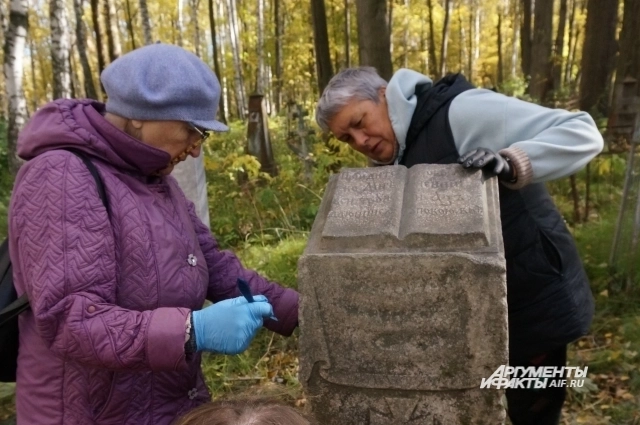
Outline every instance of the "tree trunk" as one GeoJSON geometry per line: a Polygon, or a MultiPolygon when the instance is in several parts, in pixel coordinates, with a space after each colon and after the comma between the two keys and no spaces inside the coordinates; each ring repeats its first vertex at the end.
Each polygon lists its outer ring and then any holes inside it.
{"type": "Polygon", "coordinates": [[[240,119],[244,120],[246,107],[246,101],[242,71],[242,67],[239,42],[239,37],[237,25],[237,17],[235,0],[226,0],[227,13],[230,31],[230,41],[234,65],[234,87],[236,94],[236,103],[238,115],[240,119]]]}
{"type": "Polygon", "coordinates": [[[535,17],[533,38],[533,42],[531,52],[531,81],[529,87],[529,93],[532,98],[545,102],[549,91],[552,87],[551,74],[551,62],[553,22],[553,6],[554,0],[535,0],[535,17]]]}
{"type": "Polygon", "coordinates": [[[282,0],[274,0],[274,13],[275,33],[276,37],[275,44],[276,42],[275,51],[275,106],[276,112],[280,112],[282,105],[283,70],[283,24],[282,14],[280,9],[282,0]]]}
{"type": "Polygon", "coordinates": [[[480,57],[480,47],[481,25],[481,19],[482,11],[478,2],[478,0],[473,0],[474,14],[473,12],[474,37],[473,46],[472,65],[474,72],[476,64],[480,57]]]}
{"type": "Polygon", "coordinates": [[[561,89],[562,85],[563,53],[564,47],[564,39],[567,16],[567,0],[560,0],[560,10],[557,33],[554,49],[552,67],[553,90],[557,92],[561,89]]]}
{"type": "Polygon", "coordinates": [[[393,51],[394,47],[393,38],[392,26],[393,20],[393,12],[394,0],[389,0],[387,18],[387,23],[389,38],[389,43],[390,47],[389,48],[391,58],[393,55],[393,51]]]}
{"type": "Polygon", "coordinates": [[[497,51],[498,55],[497,74],[497,86],[502,86],[504,80],[503,67],[504,69],[503,54],[502,26],[503,20],[504,12],[502,7],[498,5],[498,9],[497,36],[497,51]]]}
{"type": "MultiPolygon", "coordinates": [[[[97,53],[98,65],[98,75],[101,74],[105,67],[105,59],[104,48],[102,40],[102,33],[100,21],[99,6],[99,0],[91,0],[91,7],[93,28],[95,35],[96,49],[97,53]]],[[[101,82],[100,85],[103,97],[107,96],[101,82]]]]}
{"type": "Polygon", "coordinates": [[[442,34],[442,39],[440,59],[440,71],[439,76],[441,77],[445,75],[447,68],[447,53],[449,37],[450,18],[451,14],[452,6],[452,0],[445,0],[445,13],[442,34]]]}
{"type": "Polygon", "coordinates": [[[436,56],[434,21],[432,0],[427,0],[427,5],[429,13],[429,50],[428,54],[429,58],[429,73],[432,78],[436,78],[438,70],[438,66],[436,56]]]}
{"type": "Polygon", "coordinates": [[[200,0],[191,0],[189,1],[191,16],[191,20],[194,30],[194,42],[195,52],[196,56],[201,57],[200,44],[201,44],[200,39],[200,30],[198,18],[199,14],[198,10],[199,8],[200,0]]]}
{"type": "Polygon", "coordinates": [[[83,18],[84,6],[84,0],[74,0],[74,8],[76,20],[76,38],[77,48],[83,74],[85,96],[89,98],[99,100],[97,94],[93,80],[93,76],[87,54],[87,45],[86,40],[87,34],[83,18]]]}
{"type": "Polygon", "coordinates": [[[153,43],[153,39],[148,9],[146,0],[139,0],[139,6],[142,25],[144,37],[144,44],[148,45],[153,43]]]}
{"type": "Polygon", "coordinates": [[[324,0],[311,0],[311,10],[313,23],[315,54],[316,58],[317,80],[319,93],[322,93],[332,77],[333,73],[331,61],[328,35],[327,30],[327,24],[324,0]]]}
{"type": "MultiPolygon", "coordinates": [[[[258,62],[256,76],[256,91],[265,96],[265,100],[267,100],[264,74],[265,70],[264,49],[264,0],[257,0],[258,17],[258,29],[257,46],[256,46],[258,62]]],[[[269,110],[268,106],[266,110],[269,110]]]]}
{"type": "Polygon", "coordinates": [[[519,57],[518,52],[518,43],[520,36],[520,28],[521,26],[517,23],[520,21],[519,4],[520,0],[516,0],[512,2],[513,6],[513,34],[512,43],[511,58],[510,77],[515,79],[517,72],[518,61],[519,57]]]}
{"type": "Polygon", "coordinates": [[[213,61],[215,73],[219,80],[221,87],[221,93],[219,103],[219,120],[226,124],[227,122],[227,117],[225,105],[225,98],[224,94],[222,76],[220,68],[220,60],[218,50],[218,43],[216,30],[215,15],[213,0],[208,0],[208,7],[211,38],[211,44],[213,52],[213,61]]]}
{"type": "Polygon", "coordinates": [[[410,0],[404,0],[404,5],[405,11],[403,23],[403,27],[404,27],[402,40],[403,44],[403,67],[408,69],[408,61],[409,39],[409,20],[410,0]]]}
{"type": "Polygon", "coordinates": [[[28,26],[27,9],[27,0],[10,0],[9,23],[5,36],[4,49],[4,70],[6,90],[8,102],[8,119],[7,140],[8,168],[14,177],[22,163],[16,152],[18,134],[26,122],[27,116],[26,102],[23,90],[23,60],[28,26]]]}
{"type": "Polygon", "coordinates": [[[177,0],[177,8],[176,31],[177,35],[176,42],[178,46],[183,47],[184,44],[183,39],[184,26],[183,17],[183,0],[177,0]]]}
{"type": "Polygon", "coordinates": [[[69,27],[69,22],[66,7],[66,2],[63,0],[50,0],[49,6],[50,18],[51,40],[51,49],[53,84],[53,99],[71,98],[71,79],[69,63],[70,39],[68,31],[69,27]]]}
{"type": "Polygon", "coordinates": [[[527,78],[531,75],[532,47],[532,0],[522,0],[522,27],[520,32],[521,40],[521,63],[523,75],[527,78]]]}
{"type": "Polygon", "coordinates": [[[575,20],[576,8],[578,0],[570,0],[571,4],[569,16],[568,21],[568,39],[567,43],[568,47],[568,56],[565,64],[563,84],[568,85],[571,79],[572,53],[574,42],[574,34],[575,20]]]}
{"type": "Polygon", "coordinates": [[[618,6],[618,2],[610,0],[588,0],[587,19],[585,33],[585,39],[582,54],[580,88],[580,109],[589,111],[596,106],[600,113],[607,117],[608,107],[608,92],[610,88],[610,82],[615,63],[616,49],[616,30],[618,6]]]}
{"type": "Polygon", "coordinates": [[[467,43],[467,33],[462,18],[462,13],[459,8],[458,13],[459,20],[460,44],[459,51],[460,49],[460,70],[464,72],[467,77],[469,76],[469,63],[466,61],[469,56],[469,47],[467,43]]]}
{"type": "MultiPolygon", "coordinates": [[[[225,47],[227,43],[228,33],[228,26],[223,24],[221,31],[217,31],[216,34],[219,35],[219,41],[218,45],[220,53],[220,67],[221,74],[219,75],[222,92],[221,99],[224,99],[224,106],[226,114],[226,119],[230,119],[231,111],[231,102],[229,93],[227,76],[226,52],[225,47]]],[[[217,8],[218,16],[225,16],[224,7],[223,2],[217,2],[217,8]]]]}
{"type": "MultiPolygon", "coordinates": [[[[29,50],[35,54],[30,55],[30,61],[31,81],[33,92],[33,94],[30,99],[31,103],[31,110],[33,111],[37,110],[38,104],[38,100],[36,94],[38,89],[36,67],[35,63],[36,61],[36,53],[37,51],[34,45],[33,34],[28,37],[29,50]]],[[[43,82],[43,86],[46,87],[46,83],[43,82]]],[[[46,88],[41,91],[45,92],[46,88]]],[[[27,109],[27,117],[28,115],[28,107],[27,109]]],[[[42,79],[44,81],[44,75],[42,79]]]]}
{"type": "Polygon", "coordinates": [[[386,0],[356,0],[359,54],[360,61],[360,65],[375,67],[382,78],[388,81],[391,77],[393,73],[390,50],[390,36],[388,32],[387,9],[386,0]]]}
{"type": "Polygon", "coordinates": [[[129,35],[131,42],[131,50],[135,50],[136,48],[135,35],[133,24],[133,19],[131,9],[130,0],[125,0],[126,12],[126,24],[129,35]]]}
{"type": "MultiPolygon", "coordinates": [[[[73,50],[70,50],[68,64],[70,72],[70,96],[71,98],[75,98],[79,97],[77,93],[76,88],[78,86],[77,81],[77,75],[74,71],[74,65],[72,60],[73,54],[73,50]]],[[[71,47],[75,44],[73,40],[71,40],[71,47]]]]}
{"type": "Polygon", "coordinates": [[[114,0],[104,0],[104,13],[105,17],[108,47],[110,62],[112,62],[120,56],[121,56],[121,52],[120,35],[118,25],[118,20],[114,0]]]}
{"type": "MultiPolygon", "coordinates": [[[[8,23],[9,12],[7,8],[8,5],[5,0],[0,0],[0,40],[5,40],[6,33],[8,28],[9,22],[8,23]]],[[[4,73],[0,73],[0,77],[1,81],[0,86],[0,122],[6,122],[7,117],[7,113],[6,96],[5,97],[6,89],[4,75],[4,73]]]]}
{"type": "Polygon", "coordinates": [[[638,88],[636,95],[640,95],[640,0],[624,0],[624,11],[622,31],[620,37],[620,54],[618,59],[617,74],[617,81],[621,82],[628,77],[634,78],[639,81],[638,88]]]}
{"type": "Polygon", "coordinates": [[[344,37],[345,35],[345,65],[347,68],[351,67],[351,23],[350,4],[350,0],[344,0],[345,16],[344,37]]]}

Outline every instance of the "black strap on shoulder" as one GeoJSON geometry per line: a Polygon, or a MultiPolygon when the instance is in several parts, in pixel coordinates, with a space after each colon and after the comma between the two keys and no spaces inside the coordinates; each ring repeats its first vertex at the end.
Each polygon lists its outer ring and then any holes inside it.
{"type": "Polygon", "coordinates": [[[77,149],[73,148],[67,148],[63,149],[72,153],[80,158],[88,169],[95,181],[97,187],[98,193],[108,213],[109,213],[109,208],[108,199],[106,195],[106,191],[102,180],[100,176],[98,171],[93,163],[89,159],[85,153],[77,149]]]}

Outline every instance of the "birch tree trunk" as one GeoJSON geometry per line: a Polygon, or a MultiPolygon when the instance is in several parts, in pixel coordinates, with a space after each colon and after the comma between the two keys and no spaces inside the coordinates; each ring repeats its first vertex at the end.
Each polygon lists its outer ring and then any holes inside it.
{"type": "Polygon", "coordinates": [[[433,11],[433,7],[432,0],[427,0],[427,5],[429,13],[429,64],[429,73],[432,78],[436,78],[438,70],[436,55],[434,22],[433,11]]]}
{"type": "Polygon", "coordinates": [[[83,18],[84,6],[84,0],[74,0],[74,8],[76,20],[76,40],[78,53],[83,74],[84,88],[86,97],[99,100],[97,94],[94,83],[93,76],[87,54],[87,44],[86,40],[87,34],[83,18]]]}
{"type": "Polygon", "coordinates": [[[389,0],[388,6],[387,21],[388,32],[390,40],[389,41],[389,46],[390,56],[393,57],[394,46],[393,39],[392,25],[393,23],[393,16],[394,0],[389,0]]]}
{"type": "Polygon", "coordinates": [[[139,7],[142,25],[144,37],[144,44],[148,45],[153,43],[153,38],[149,16],[149,14],[146,0],[139,0],[139,7]]]}
{"type": "Polygon", "coordinates": [[[439,76],[441,77],[445,75],[447,68],[447,56],[449,36],[450,20],[451,13],[452,9],[452,0],[445,0],[445,14],[443,26],[442,39],[441,51],[440,60],[440,72],[439,76]]]}
{"type": "MultiPolygon", "coordinates": [[[[0,40],[4,40],[7,33],[9,12],[7,8],[8,3],[4,0],[0,0],[0,40]]],[[[0,121],[6,121],[7,115],[6,92],[6,88],[4,76],[4,72],[0,76],[1,77],[0,84],[0,121]]]]}
{"type": "Polygon", "coordinates": [[[177,0],[177,17],[176,22],[177,44],[178,46],[183,47],[183,32],[184,28],[183,17],[183,0],[177,0]]]}
{"type": "Polygon", "coordinates": [[[327,21],[324,0],[311,0],[311,8],[313,24],[315,53],[316,58],[317,80],[319,92],[321,94],[333,75],[330,53],[329,42],[327,30],[327,21]]]}
{"type": "Polygon", "coordinates": [[[504,15],[504,10],[502,6],[498,6],[498,12],[497,19],[498,17],[497,26],[497,51],[498,55],[497,74],[497,85],[502,86],[504,79],[503,68],[504,70],[503,51],[503,36],[502,27],[504,15]]]}
{"type": "Polygon", "coordinates": [[[408,65],[409,37],[409,16],[410,0],[404,0],[404,4],[403,35],[402,39],[403,45],[403,67],[408,69],[408,65]]]}
{"type": "Polygon", "coordinates": [[[283,60],[283,24],[281,8],[281,0],[274,0],[274,8],[275,40],[275,106],[276,112],[280,112],[282,104],[283,68],[282,64],[283,60]]]}
{"type": "Polygon", "coordinates": [[[462,13],[461,8],[458,8],[458,27],[459,47],[458,51],[459,51],[458,65],[459,72],[462,72],[468,75],[465,69],[466,67],[465,62],[467,55],[466,36],[462,17],[462,13]]]}
{"type": "Polygon", "coordinates": [[[510,74],[511,78],[515,78],[517,73],[518,59],[519,59],[518,50],[518,41],[520,37],[520,28],[519,21],[520,17],[519,10],[519,0],[515,0],[512,4],[513,10],[513,36],[512,40],[511,63],[510,74]]]}
{"type": "Polygon", "coordinates": [[[208,0],[208,8],[210,25],[211,43],[213,54],[214,71],[219,80],[221,87],[221,94],[219,104],[219,120],[226,124],[227,122],[227,114],[225,104],[226,93],[223,89],[223,84],[222,75],[220,67],[220,57],[218,43],[217,31],[215,19],[215,12],[213,0],[208,0]]]}
{"type": "Polygon", "coordinates": [[[474,0],[473,3],[474,7],[473,22],[474,27],[473,36],[474,39],[473,44],[473,53],[472,68],[475,73],[476,64],[479,59],[480,55],[480,46],[481,24],[481,19],[482,11],[478,2],[478,0],[474,0]]]}
{"type": "Polygon", "coordinates": [[[49,6],[51,37],[51,48],[53,83],[53,98],[71,98],[71,80],[69,60],[70,45],[69,24],[68,16],[66,8],[66,2],[63,0],[50,0],[49,6]]]}
{"type": "Polygon", "coordinates": [[[230,41],[234,65],[234,87],[236,94],[236,103],[238,115],[240,119],[244,120],[246,108],[246,97],[244,88],[244,84],[242,72],[242,65],[240,57],[240,53],[239,38],[237,20],[236,5],[235,0],[226,0],[227,11],[230,33],[230,41]]]}
{"type": "MultiPolygon", "coordinates": [[[[264,0],[257,0],[258,23],[257,46],[256,46],[258,62],[256,76],[256,91],[265,96],[266,101],[268,98],[265,91],[265,78],[264,74],[265,70],[264,49],[264,0]]],[[[268,111],[270,108],[267,108],[268,111]]]]}
{"type": "MultiPolygon", "coordinates": [[[[227,72],[226,55],[226,49],[225,47],[227,43],[228,33],[228,25],[222,25],[222,31],[218,30],[219,27],[216,27],[216,35],[219,35],[219,41],[218,45],[220,50],[220,58],[221,76],[219,76],[222,90],[222,97],[224,100],[224,105],[227,119],[229,119],[231,112],[231,102],[228,87],[228,80],[226,76],[227,72]]],[[[217,6],[218,16],[224,16],[224,5],[218,1],[217,6]]]]}
{"type": "Polygon", "coordinates": [[[122,53],[121,49],[120,36],[118,25],[118,20],[114,0],[103,0],[104,11],[109,57],[111,62],[120,57],[122,53]]]}
{"type": "Polygon", "coordinates": [[[10,0],[9,23],[5,36],[4,49],[4,73],[7,99],[8,103],[8,123],[7,136],[8,166],[11,174],[15,176],[23,161],[16,155],[16,146],[19,132],[25,124],[27,117],[27,111],[26,102],[23,91],[23,58],[26,40],[28,23],[27,12],[27,0],[10,0]]]}

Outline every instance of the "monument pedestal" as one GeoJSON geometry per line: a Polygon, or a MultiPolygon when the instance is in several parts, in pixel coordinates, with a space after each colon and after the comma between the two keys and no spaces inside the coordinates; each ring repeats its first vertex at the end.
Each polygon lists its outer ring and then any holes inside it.
{"type": "Polygon", "coordinates": [[[497,183],[495,179],[485,180],[480,171],[470,172],[457,165],[417,165],[409,170],[402,166],[345,170],[330,181],[312,230],[308,245],[299,262],[299,288],[302,296],[300,314],[300,377],[313,413],[322,424],[395,425],[406,424],[471,425],[503,423],[502,390],[480,389],[481,378],[488,378],[500,365],[507,364],[507,316],[505,267],[500,226],[497,183]]]}

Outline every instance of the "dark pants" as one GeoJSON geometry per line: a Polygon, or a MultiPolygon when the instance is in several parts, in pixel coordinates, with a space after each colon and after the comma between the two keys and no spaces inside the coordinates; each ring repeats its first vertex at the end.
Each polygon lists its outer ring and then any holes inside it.
{"type": "MultiPolygon", "coordinates": [[[[508,406],[508,415],[513,425],[555,425],[559,423],[562,408],[566,395],[566,387],[550,387],[542,389],[529,388],[521,389],[507,389],[506,394],[508,406]]],[[[554,366],[561,367],[566,366],[566,357],[567,347],[565,346],[527,361],[510,361],[510,366],[537,367],[554,366]]]]}

